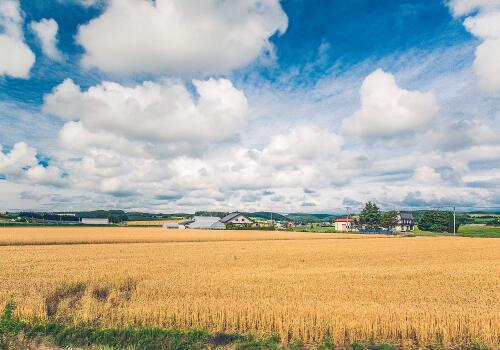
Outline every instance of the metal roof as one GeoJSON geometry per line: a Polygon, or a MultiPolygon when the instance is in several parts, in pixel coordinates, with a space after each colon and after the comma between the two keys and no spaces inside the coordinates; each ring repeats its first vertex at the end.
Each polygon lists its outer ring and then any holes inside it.
{"type": "Polygon", "coordinates": [[[242,213],[238,212],[234,212],[227,215],[221,219],[219,220],[223,223],[227,223],[226,222],[230,221],[240,215],[244,215],[242,213]]]}
{"type": "Polygon", "coordinates": [[[413,214],[410,212],[401,212],[399,213],[401,218],[402,219],[413,219],[413,214]]]}
{"type": "Polygon", "coordinates": [[[188,225],[189,228],[209,228],[220,220],[220,218],[218,217],[199,216],[195,216],[193,222],[189,224],[188,225]]]}
{"type": "Polygon", "coordinates": [[[350,218],[342,218],[335,220],[335,222],[354,222],[354,219],[350,218]]]}

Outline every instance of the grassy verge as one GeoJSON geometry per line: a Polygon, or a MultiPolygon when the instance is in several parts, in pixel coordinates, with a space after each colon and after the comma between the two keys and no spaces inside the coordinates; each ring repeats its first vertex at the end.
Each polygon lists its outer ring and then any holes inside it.
{"type": "MultiPolygon", "coordinates": [[[[145,327],[129,327],[104,329],[86,325],[65,325],[55,320],[49,321],[31,321],[14,316],[15,303],[9,301],[0,317],[0,350],[32,350],[36,349],[55,350],[63,349],[112,350],[185,350],[219,349],[250,350],[293,350],[306,349],[329,350],[335,349],[333,343],[328,340],[316,346],[305,346],[299,341],[292,342],[287,345],[283,345],[276,335],[262,340],[250,335],[227,334],[223,333],[212,334],[200,330],[184,331],[145,327]]],[[[399,348],[385,344],[369,343],[355,343],[341,348],[359,350],[365,349],[378,350],[390,350],[399,348]]]]}
{"type": "MultiPolygon", "coordinates": [[[[460,226],[456,236],[470,237],[493,238],[500,238],[500,226],[460,226]]],[[[329,233],[347,233],[345,232],[337,232],[334,227],[308,226],[303,226],[301,227],[295,227],[289,228],[290,231],[299,232],[329,233]]],[[[416,227],[414,232],[410,234],[407,234],[407,236],[453,236],[453,234],[448,233],[444,233],[424,231],[420,230],[416,227]]],[[[356,232],[349,232],[352,233],[358,233],[356,232]]]]}
{"type": "Polygon", "coordinates": [[[458,232],[459,234],[464,236],[477,237],[493,237],[500,238],[500,226],[460,226],[458,232]]]}
{"type": "MultiPolygon", "coordinates": [[[[460,226],[456,236],[470,237],[487,238],[500,238],[500,226],[460,226]]],[[[441,233],[425,231],[422,231],[417,228],[415,228],[414,234],[421,236],[453,236],[453,233],[441,233]]]]}
{"type": "Polygon", "coordinates": [[[289,228],[290,231],[299,232],[304,232],[323,233],[347,233],[345,232],[337,232],[334,227],[310,225],[306,226],[294,227],[289,228]]]}

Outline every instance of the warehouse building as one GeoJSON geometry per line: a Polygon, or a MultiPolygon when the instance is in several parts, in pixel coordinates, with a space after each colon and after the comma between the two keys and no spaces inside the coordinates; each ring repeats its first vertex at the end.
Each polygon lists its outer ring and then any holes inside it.
{"type": "Polygon", "coordinates": [[[109,219],[105,218],[81,218],[80,224],[96,225],[106,225],[110,224],[109,219]]]}

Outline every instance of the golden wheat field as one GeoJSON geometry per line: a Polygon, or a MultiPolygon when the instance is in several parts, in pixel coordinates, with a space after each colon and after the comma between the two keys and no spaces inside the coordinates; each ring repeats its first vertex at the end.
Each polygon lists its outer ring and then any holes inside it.
{"type": "Polygon", "coordinates": [[[126,223],[127,225],[138,226],[161,226],[165,223],[169,223],[171,222],[175,223],[180,222],[185,220],[187,219],[180,218],[179,219],[165,220],[135,220],[127,221],[126,223]]]}
{"type": "Polygon", "coordinates": [[[388,238],[356,235],[234,231],[172,231],[142,228],[81,228],[55,229],[0,229],[0,303],[5,303],[12,294],[18,304],[18,314],[32,318],[57,317],[68,322],[89,322],[103,326],[131,324],[152,325],[185,329],[200,328],[212,331],[251,333],[259,335],[279,334],[284,341],[297,338],[311,344],[330,336],[338,346],[358,340],[377,340],[410,347],[430,345],[453,347],[480,343],[493,348],[499,348],[500,326],[500,240],[442,237],[388,238]],[[79,242],[85,244],[62,244],[65,242],[79,242]],[[169,237],[161,242],[157,236],[169,237]],[[41,245],[44,240],[52,245],[41,245]]]}
{"type": "MultiPolygon", "coordinates": [[[[154,243],[208,241],[233,241],[256,240],[289,240],[332,239],[358,239],[369,238],[369,236],[348,234],[342,234],[328,235],[321,233],[287,232],[276,231],[212,230],[177,230],[173,229],[167,230],[157,227],[77,227],[28,227],[0,228],[0,246],[11,245],[39,245],[62,244],[88,244],[121,243],[154,243]]],[[[371,237],[385,237],[380,235],[371,237]]]]}

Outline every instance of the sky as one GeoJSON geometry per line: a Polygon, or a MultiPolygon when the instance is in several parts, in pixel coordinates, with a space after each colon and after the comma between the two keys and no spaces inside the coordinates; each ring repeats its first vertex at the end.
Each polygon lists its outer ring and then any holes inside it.
{"type": "Polygon", "coordinates": [[[0,211],[26,210],[57,211],[108,209],[173,213],[199,210],[340,213],[357,210],[368,200],[374,201],[384,209],[418,209],[456,206],[463,210],[500,209],[500,0],[248,0],[234,1],[212,0],[0,0],[0,211]]]}

